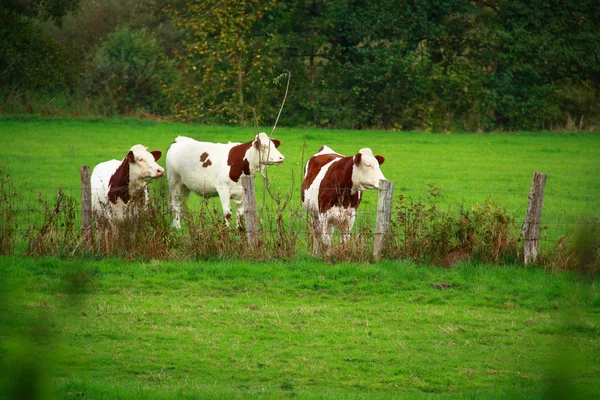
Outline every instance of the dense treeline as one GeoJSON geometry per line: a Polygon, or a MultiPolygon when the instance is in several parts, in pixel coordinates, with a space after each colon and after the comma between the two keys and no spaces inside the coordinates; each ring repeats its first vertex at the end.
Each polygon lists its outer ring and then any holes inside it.
{"type": "Polygon", "coordinates": [[[600,4],[597,0],[501,0],[477,1],[453,0],[292,0],[284,1],[268,0],[4,0],[0,5],[0,79],[1,113],[27,112],[62,115],[153,115],[193,122],[252,125],[256,122],[269,125],[275,121],[286,87],[288,71],[291,75],[289,95],[280,124],[350,128],[411,129],[445,130],[580,129],[596,128],[600,121],[600,4]]]}

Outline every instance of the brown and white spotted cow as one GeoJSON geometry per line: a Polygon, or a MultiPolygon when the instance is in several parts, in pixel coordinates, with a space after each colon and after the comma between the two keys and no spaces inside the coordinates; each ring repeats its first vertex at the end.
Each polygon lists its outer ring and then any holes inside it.
{"type": "Polygon", "coordinates": [[[344,156],[337,153],[327,146],[322,146],[320,150],[309,159],[305,167],[305,175],[301,190],[301,197],[303,205],[313,220],[314,241],[313,254],[317,255],[320,245],[325,252],[329,249],[335,227],[343,231],[343,240],[349,239],[350,232],[355,221],[356,211],[361,201],[362,191],[368,189],[378,189],[380,179],[386,179],[379,168],[384,161],[384,157],[379,155],[374,156],[370,148],[363,148],[355,156],[344,156]]]}
{"type": "Polygon", "coordinates": [[[112,222],[121,222],[129,215],[137,209],[137,204],[141,201],[144,205],[148,200],[148,182],[154,178],[158,178],[164,175],[164,169],[156,163],[162,153],[158,151],[149,152],[145,146],[138,144],[132,147],[122,161],[115,159],[100,163],[94,167],[91,177],[92,203],[92,209],[94,213],[105,217],[112,222]]]}
{"type": "Polygon", "coordinates": [[[266,133],[259,133],[252,141],[245,143],[231,143],[226,144],[197,141],[188,137],[179,136],[169,148],[166,155],[167,173],[169,187],[171,208],[174,214],[173,227],[177,229],[181,228],[182,198],[187,198],[191,192],[207,197],[219,196],[227,227],[231,216],[231,200],[236,204],[237,224],[240,228],[244,209],[241,176],[246,175],[254,176],[258,172],[264,171],[267,165],[280,164],[284,161],[284,157],[277,149],[281,143],[277,140],[269,138],[266,133]]]}

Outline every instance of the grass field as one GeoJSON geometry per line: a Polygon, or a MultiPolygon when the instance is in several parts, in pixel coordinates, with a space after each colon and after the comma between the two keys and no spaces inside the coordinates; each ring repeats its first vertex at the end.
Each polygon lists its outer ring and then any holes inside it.
{"type": "MultiPolygon", "coordinates": [[[[301,252],[286,261],[257,262],[234,259],[177,262],[157,260],[132,262],[95,256],[81,259],[0,257],[0,393],[7,398],[126,399],[237,398],[529,398],[600,398],[600,300],[596,281],[570,273],[548,273],[538,268],[513,265],[493,266],[467,262],[448,269],[387,260],[376,263],[324,263],[301,252]]],[[[520,222],[525,214],[532,175],[536,170],[548,174],[542,223],[548,226],[543,238],[548,245],[577,226],[583,217],[597,216],[600,203],[600,135],[593,133],[433,134],[409,132],[347,131],[278,128],[274,136],[281,140],[285,164],[268,169],[273,188],[283,193],[293,189],[298,203],[302,163],[324,143],[347,156],[366,146],[387,157],[381,171],[395,183],[395,194],[423,200],[431,183],[442,190],[442,207],[470,206],[490,198],[520,222]]],[[[123,156],[136,142],[164,152],[178,134],[211,141],[251,141],[253,129],[199,126],[131,120],[57,120],[28,117],[4,117],[0,119],[0,163],[9,169],[19,196],[20,222],[26,225],[39,194],[52,199],[60,187],[79,199],[79,167],[123,156]]],[[[358,212],[371,224],[378,195],[370,191],[358,212]]]]}
{"type": "Polygon", "coordinates": [[[383,262],[369,265],[346,264],[328,265],[304,259],[293,263],[202,262],[174,262],[124,263],[114,259],[98,262],[2,258],[0,264],[4,285],[1,315],[3,339],[5,394],[21,386],[20,399],[39,383],[40,391],[63,398],[115,399],[180,398],[453,398],[597,398],[600,394],[600,300],[597,285],[567,273],[549,274],[534,268],[461,265],[449,271],[406,263],[383,262]]]}
{"type": "MultiPolygon", "coordinates": [[[[394,196],[404,195],[416,199],[425,197],[431,184],[440,189],[443,195],[440,204],[449,207],[469,206],[484,203],[488,198],[504,209],[520,223],[525,215],[532,175],[536,171],[548,174],[542,219],[545,229],[543,240],[554,241],[575,228],[584,216],[597,216],[600,203],[600,135],[593,133],[526,133],[504,134],[432,134],[416,132],[352,131],[278,128],[274,136],[283,141],[280,150],[287,157],[283,165],[269,169],[269,176],[276,191],[287,193],[294,188],[292,207],[300,208],[299,191],[302,175],[302,163],[324,143],[343,154],[350,155],[365,147],[371,147],[375,153],[387,157],[382,169],[387,179],[395,182],[394,196]]],[[[92,167],[100,162],[113,158],[122,159],[132,144],[141,143],[164,154],[175,137],[185,135],[201,140],[220,141],[248,141],[253,138],[254,128],[214,127],[133,120],[104,120],[94,121],[41,119],[33,117],[2,117],[0,121],[0,161],[9,169],[23,199],[22,206],[33,203],[39,193],[50,197],[56,194],[59,187],[79,198],[80,194],[79,166],[86,165],[92,167]]],[[[367,191],[358,218],[375,215],[377,192],[367,191]]],[[[167,185],[165,179],[152,185],[167,185]]],[[[158,163],[164,166],[164,157],[158,163]]],[[[192,196],[192,203],[199,200],[192,196]]]]}

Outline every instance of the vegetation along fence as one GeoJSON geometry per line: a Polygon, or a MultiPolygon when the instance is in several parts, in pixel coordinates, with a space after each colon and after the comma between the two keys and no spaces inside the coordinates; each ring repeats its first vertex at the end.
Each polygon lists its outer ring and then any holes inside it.
{"type": "MultiPolygon", "coordinates": [[[[59,189],[55,198],[50,200],[40,194],[36,196],[34,188],[16,188],[5,176],[1,177],[2,203],[0,210],[1,254],[23,253],[34,256],[112,256],[133,259],[191,259],[240,257],[251,259],[287,259],[312,252],[312,224],[293,189],[284,194],[276,193],[267,187],[255,192],[254,178],[246,177],[243,181],[245,204],[243,230],[225,226],[219,202],[195,197],[190,199],[184,213],[185,227],[179,231],[172,230],[166,184],[151,184],[151,203],[138,217],[115,230],[108,223],[92,216],[89,167],[81,167],[81,187],[76,190],[59,189]]],[[[455,210],[445,210],[439,203],[440,191],[432,186],[425,199],[412,199],[402,195],[394,196],[393,182],[381,180],[376,205],[362,203],[358,210],[356,223],[349,239],[344,242],[336,229],[331,249],[317,253],[326,260],[334,262],[343,260],[365,262],[382,259],[408,259],[447,267],[467,259],[493,263],[512,262],[542,264],[552,269],[572,269],[581,264],[582,254],[595,253],[587,262],[593,270],[598,271],[597,251],[598,221],[568,224],[579,226],[570,237],[565,230],[557,239],[549,239],[546,234],[549,225],[554,228],[564,228],[565,222],[541,221],[546,175],[535,172],[533,178],[525,217],[521,223],[490,200],[476,207],[459,207],[455,210]]]]}

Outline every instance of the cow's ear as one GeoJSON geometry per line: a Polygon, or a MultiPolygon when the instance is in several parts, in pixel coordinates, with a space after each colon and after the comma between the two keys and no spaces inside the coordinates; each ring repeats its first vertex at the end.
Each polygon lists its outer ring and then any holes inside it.
{"type": "Polygon", "coordinates": [[[381,165],[384,163],[385,159],[384,157],[380,155],[376,155],[375,157],[377,160],[380,166],[381,165]]]}
{"type": "Polygon", "coordinates": [[[151,153],[153,156],[155,161],[158,161],[161,157],[162,154],[161,151],[152,151],[151,153]]]}
{"type": "Polygon", "coordinates": [[[359,153],[354,156],[354,163],[356,166],[360,165],[362,159],[362,155],[363,154],[359,153]]]}
{"type": "Polygon", "coordinates": [[[254,147],[257,147],[255,148],[260,149],[260,140],[257,135],[253,143],[254,147]]]}
{"type": "Polygon", "coordinates": [[[130,150],[127,155],[127,158],[130,163],[134,163],[136,162],[135,157],[132,151],[130,150]]]}
{"type": "Polygon", "coordinates": [[[271,140],[276,148],[278,148],[280,146],[281,142],[279,140],[275,139],[271,139],[271,140]]]}

